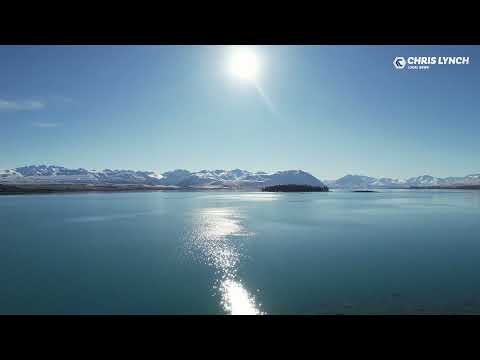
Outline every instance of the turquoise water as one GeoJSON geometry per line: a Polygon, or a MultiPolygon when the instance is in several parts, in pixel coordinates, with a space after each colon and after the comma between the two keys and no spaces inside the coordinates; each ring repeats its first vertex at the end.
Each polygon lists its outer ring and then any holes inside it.
{"type": "Polygon", "coordinates": [[[326,193],[171,192],[106,193],[13,196],[0,196],[0,314],[341,314],[461,314],[480,313],[480,191],[438,190],[419,191],[397,190],[374,193],[331,192],[326,193]]]}

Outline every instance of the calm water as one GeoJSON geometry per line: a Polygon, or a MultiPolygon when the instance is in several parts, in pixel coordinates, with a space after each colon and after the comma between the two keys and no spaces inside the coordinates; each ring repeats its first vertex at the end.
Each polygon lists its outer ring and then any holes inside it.
{"type": "Polygon", "coordinates": [[[378,314],[480,313],[480,191],[433,191],[387,191],[379,193],[359,193],[343,192],[294,194],[231,192],[170,192],[17,196],[0,196],[0,314],[278,314],[378,314]]]}

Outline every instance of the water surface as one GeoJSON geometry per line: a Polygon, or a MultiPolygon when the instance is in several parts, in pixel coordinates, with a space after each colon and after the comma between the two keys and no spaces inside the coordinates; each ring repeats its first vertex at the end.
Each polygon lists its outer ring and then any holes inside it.
{"type": "Polygon", "coordinates": [[[5,314],[377,314],[480,313],[480,191],[448,190],[394,190],[375,193],[356,193],[341,191],[326,193],[194,192],[156,192],[0,196],[0,313],[5,314]]]}

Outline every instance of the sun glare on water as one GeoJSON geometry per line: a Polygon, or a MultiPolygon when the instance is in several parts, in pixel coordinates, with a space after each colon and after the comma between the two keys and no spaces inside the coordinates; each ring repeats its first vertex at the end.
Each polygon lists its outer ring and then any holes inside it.
{"type": "Polygon", "coordinates": [[[221,298],[221,305],[226,313],[234,315],[248,314],[249,315],[262,315],[266,313],[260,310],[260,304],[256,303],[255,297],[251,294],[240,280],[237,274],[242,257],[238,242],[234,240],[236,238],[250,235],[242,225],[242,217],[236,208],[204,208],[195,213],[193,222],[196,228],[188,239],[192,242],[194,253],[199,253],[201,259],[207,264],[213,267],[219,279],[214,286],[221,298]]]}
{"type": "Polygon", "coordinates": [[[240,282],[230,279],[226,279],[221,285],[221,289],[223,301],[223,306],[227,312],[233,315],[261,315],[264,313],[259,310],[257,305],[253,297],[249,293],[242,285],[240,282]]]}

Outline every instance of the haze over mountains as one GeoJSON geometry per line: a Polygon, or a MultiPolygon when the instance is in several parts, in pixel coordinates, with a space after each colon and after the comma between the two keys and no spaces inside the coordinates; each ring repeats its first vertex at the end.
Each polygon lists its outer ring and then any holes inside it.
{"type": "Polygon", "coordinates": [[[332,188],[350,189],[383,188],[403,188],[437,186],[480,185],[480,174],[475,174],[459,177],[438,178],[426,175],[406,179],[378,178],[359,175],[348,175],[336,180],[322,181],[307,172],[300,170],[277,171],[272,173],[262,172],[252,172],[238,169],[230,170],[204,170],[196,172],[180,169],[159,173],[152,171],[113,170],[107,169],[100,171],[82,169],[71,169],[60,166],[34,165],[6,170],[0,170],[0,183],[7,184],[109,184],[120,185],[129,184],[164,185],[182,187],[213,188],[259,188],[272,185],[301,184],[316,186],[322,186],[326,185],[332,188]]]}

